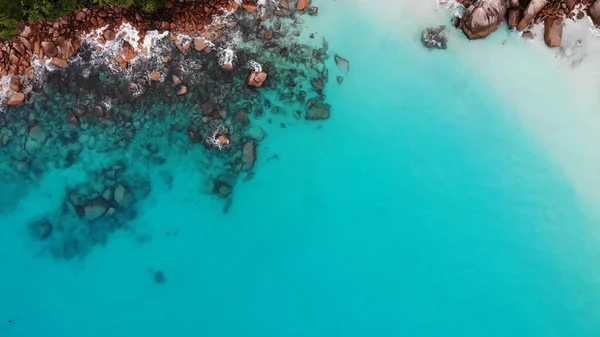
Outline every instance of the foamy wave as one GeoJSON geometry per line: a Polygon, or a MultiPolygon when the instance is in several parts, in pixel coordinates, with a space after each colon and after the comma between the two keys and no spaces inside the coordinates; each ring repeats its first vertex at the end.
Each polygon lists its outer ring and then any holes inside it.
{"type": "Polygon", "coordinates": [[[262,65],[257,62],[253,60],[250,60],[248,63],[249,67],[253,69],[256,72],[262,72],[262,65]]]}
{"type": "Polygon", "coordinates": [[[455,0],[436,0],[438,7],[442,7],[452,12],[452,15],[457,17],[462,18],[463,15],[465,10],[466,10],[465,6],[461,3],[459,3],[455,0]]]}

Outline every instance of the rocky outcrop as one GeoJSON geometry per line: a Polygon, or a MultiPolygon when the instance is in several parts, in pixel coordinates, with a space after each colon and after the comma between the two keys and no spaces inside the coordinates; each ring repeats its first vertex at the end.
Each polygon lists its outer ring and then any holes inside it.
{"type": "Polygon", "coordinates": [[[563,24],[562,19],[550,17],[545,20],[544,24],[545,28],[544,33],[544,39],[548,47],[560,47],[562,40],[563,24]]]}
{"type": "Polygon", "coordinates": [[[247,82],[248,85],[255,87],[261,87],[264,83],[267,78],[267,73],[263,72],[252,72],[249,76],[247,82]]]}
{"type": "Polygon", "coordinates": [[[588,10],[588,14],[596,26],[600,26],[600,1],[597,1],[591,5],[590,6],[588,10]]]}
{"type": "Polygon", "coordinates": [[[432,49],[447,49],[447,39],[445,31],[446,27],[442,25],[439,26],[427,28],[422,32],[421,37],[421,41],[423,45],[427,48],[432,49]]]}
{"type": "Polygon", "coordinates": [[[300,11],[304,10],[306,8],[310,5],[311,1],[309,0],[298,0],[297,5],[297,10],[300,11]]]}
{"type": "Polygon", "coordinates": [[[526,29],[529,25],[543,8],[548,4],[548,0],[531,0],[524,11],[523,16],[521,20],[517,26],[517,29],[522,31],[522,30],[526,29]]]}
{"type": "Polygon", "coordinates": [[[459,25],[459,26],[467,36],[470,39],[484,38],[496,30],[502,24],[507,12],[507,4],[506,0],[476,0],[464,13],[459,25]]]}

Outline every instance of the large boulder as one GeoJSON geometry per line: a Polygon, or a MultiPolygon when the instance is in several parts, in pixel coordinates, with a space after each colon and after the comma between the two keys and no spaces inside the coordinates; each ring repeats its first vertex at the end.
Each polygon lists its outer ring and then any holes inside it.
{"type": "Polygon", "coordinates": [[[467,36],[470,39],[484,38],[496,30],[501,24],[506,16],[507,10],[507,0],[476,0],[464,13],[459,26],[467,36]]]}
{"type": "Polygon", "coordinates": [[[531,0],[524,11],[523,16],[517,27],[517,29],[521,31],[527,28],[531,22],[540,11],[548,2],[548,0],[531,0]]]}
{"type": "Polygon", "coordinates": [[[548,47],[559,47],[562,41],[563,23],[561,19],[550,17],[545,20],[544,27],[545,25],[544,39],[548,47]]]}
{"type": "Polygon", "coordinates": [[[588,9],[588,14],[592,20],[595,25],[600,26],[600,1],[597,1],[591,5],[588,9]]]}

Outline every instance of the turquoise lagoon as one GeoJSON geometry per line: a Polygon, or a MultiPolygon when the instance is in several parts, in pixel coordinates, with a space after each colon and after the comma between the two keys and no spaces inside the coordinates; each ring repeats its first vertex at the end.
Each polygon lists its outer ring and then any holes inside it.
{"type": "MultiPolygon", "coordinates": [[[[131,231],[119,231],[83,258],[60,261],[39,253],[25,231],[28,219],[60,204],[64,186],[85,178],[77,164],[68,171],[53,171],[15,207],[2,213],[0,235],[0,337],[183,336],[229,337],[234,336],[288,337],[379,336],[600,336],[600,247],[596,239],[598,220],[551,158],[550,151],[519,121],[518,104],[502,96],[451,44],[464,39],[458,32],[450,32],[450,49],[431,53],[419,46],[419,29],[439,22],[413,19],[405,12],[400,23],[387,17],[376,20],[353,3],[321,0],[319,17],[306,17],[304,34],[316,32],[315,44],[326,36],[331,50],[350,60],[350,71],[340,86],[332,79],[325,90],[333,115],[327,122],[296,121],[290,116],[273,116],[273,124],[257,121],[269,134],[260,147],[255,179],[236,185],[233,206],[225,216],[221,200],[198,192],[203,178],[195,163],[179,153],[167,155],[174,180],[171,190],[161,183],[159,172],[152,172],[154,188],[131,226],[153,238],[141,244],[131,231]],[[164,284],[155,284],[149,269],[161,269],[166,277],[164,284]],[[277,160],[266,160],[277,153],[277,160]]],[[[481,43],[481,49],[504,38],[503,34],[481,43]]],[[[329,59],[330,76],[342,75],[329,59]]]]}

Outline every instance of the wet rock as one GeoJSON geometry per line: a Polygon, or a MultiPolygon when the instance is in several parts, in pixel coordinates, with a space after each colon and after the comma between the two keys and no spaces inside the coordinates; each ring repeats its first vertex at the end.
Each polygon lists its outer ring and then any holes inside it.
{"type": "Polygon", "coordinates": [[[447,38],[445,32],[446,27],[442,25],[439,26],[427,28],[422,32],[421,37],[421,41],[423,45],[427,48],[432,49],[447,49],[447,38]]]}
{"type": "Polygon", "coordinates": [[[249,128],[246,132],[247,135],[253,139],[257,141],[261,141],[262,140],[266,137],[267,133],[259,126],[254,125],[249,128]]]}
{"type": "Polygon", "coordinates": [[[600,1],[597,1],[590,5],[588,9],[588,14],[596,26],[600,26],[600,1]]]}
{"type": "Polygon", "coordinates": [[[8,105],[13,106],[22,104],[25,100],[25,95],[22,93],[18,92],[10,96],[10,97],[7,102],[8,105]]]}
{"type": "Polygon", "coordinates": [[[173,84],[176,85],[177,85],[181,84],[181,80],[178,76],[174,75],[172,75],[173,84]]]}
{"type": "Polygon", "coordinates": [[[116,38],[116,34],[114,30],[110,29],[108,29],[104,31],[103,36],[106,41],[111,41],[115,39],[116,38]]]}
{"type": "Polygon", "coordinates": [[[522,33],[522,37],[526,39],[533,39],[534,37],[534,36],[533,32],[529,31],[526,31],[522,33]]]}
{"type": "Polygon", "coordinates": [[[264,83],[267,78],[267,73],[263,72],[252,72],[249,76],[247,82],[248,85],[255,87],[261,87],[264,83]]]}
{"type": "Polygon", "coordinates": [[[136,53],[133,47],[129,42],[125,41],[124,40],[122,47],[124,55],[124,59],[127,63],[128,62],[132,60],[136,57],[136,53]]]}
{"type": "Polygon", "coordinates": [[[311,6],[309,10],[309,15],[313,16],[317,16],[318,14],[318,7],[315,6],[311,6]]]}
{"type": "Polygon", "coordinates": [[[256,160],[256,144],[254,140],[250,140],[244,144],[242,154],[242,159],[243,165],[242,170],[246,171],[250,171],[253,167],[256,160]]]}
{"type": "Polygon", "coordinates": [[[159,72],[153,71],[150,75],[150,79],[153,81],[159,81],[161,76],[159,72]]]}
{"type": "Polygon", "coordinates": [[[53,226],[51,222],[47,219],[40,219],[30,224],[29,228],[31,234],[35,239],[44,240],[48,238],[52,235],[53,230],[53,226]]]}
{"type": "Polygon", "coordinates": [[[309,6],[311,2],[310,0],[298,0],[296,8],[298,11],[302,11],[303,10],[309,6]]]}
{"type": "Polygon", "coordinates": [[[508,24],[511,29],[512,29],[516,28],[519,22],[520,16],[520,9],[516,8],[510,8],[508,12],[508,24]]]}
{"type": "Polygon", "coordinates": [[[307,110],[305,116],[305,120],[322,120],[330,118],[330,112],[331,106],[328,104],[321,101],[312,100],[308,102],[307,110]]]}
{"type": "Polygon", "coordinates": [[[187,87],[182,85],[183,86],[179,87],[178,92],[177,90],[177,95],[183,95],[187,93],[187,87]]]}
{"type": "Polygon", "coordinates": [[[207,47],[207,45],[204,39],[202,38],[197,38],[195,39],[194,40],[194,46],[195,50],[200,51],[202,51],[206,49],[207,47]]]}
{"type": "Polygon", "coordinates": [[[517,29],[521,31],[528,27],[528,26],[536,16],[548,2],[548,0],[531,0],[525,9],[523,16],[521,20],[517,26],[517,29]]]}
{"type": "Polygon", "coordinates": [[[58,55],[58,50],[53,42],[45,41],[41,43],[42,49],[45,55],[49,57],[54,57],[58,55]]]}
{"type": "Polygon", "coordinates": [[[51,63],[60,68],[65,68],[68,66],[68,62],[64,59],[59,57],[54,57],[51,59],[51,63]]]}
{"type": "Polygon", "coordinates": [[[467,36],[470,39],[484,38],[496,30],[501,24],[506,16],[507,8],[506,0],[476,0],[464,13],[459,26],[467,36]]]}
{"type": "Polygon", "coordinates": [[[79,49],[80,46],[76,39],[65,39],[60,43],[59,48],[61,54],[64,59],[68,59],[74,55],[79,49]]]}
{"type": "Polygon", "coordinates": [[[12,77],[11,77],[9,85],[11,91],[18,92],[21,90],[21,82],[19,78],[14,76],[12,77]]]}
{"type": "Polygon", "coordinates": [[[338,55],[337,56],[336,54],[334,59],[336,64],[341,71],[347,74],[349,71],[349,61],[345,59],[338,55]]]}
{"type": "Polygon", "coordinates": [[[544,39],[548,47],[558,47],[561,45],[562,39],[563,25],[562,20],[554,17],[550,17],[545,20],[544,25],[544,39]]]}

